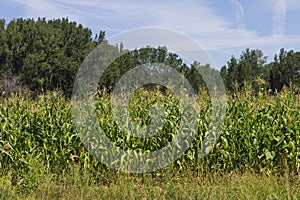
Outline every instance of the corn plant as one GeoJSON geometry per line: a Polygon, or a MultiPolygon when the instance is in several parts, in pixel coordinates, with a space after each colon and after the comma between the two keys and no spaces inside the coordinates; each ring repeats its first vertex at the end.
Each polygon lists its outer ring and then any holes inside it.
{"type": "MultiPolygon", "coordinates": [[[[197,170],[202,167],[208,170],[226,171],[239,170],[250,170],[261,173],[273,173],[289,171],[295,173],[299,173],[300,149],[300,123],[299,119],[300,105],[300,97],[295,95],[293,89],[286,89],[275,95],[264,93],[255,94],[252,90],[247,90],[236,93],[235,96],[228,96],[228,107],[222,133],[212,151],[204,158],[200,157],[200,151],[211,117],[209,112],[210,98],[205,92],[198,95],[199,111],[199,123],[198,130],[193,142],[187,151],[166,170],[197,170]]],[[[98,161],[84,146],[89,141],[83,141],[75,131],[70,100],[66,100],[60,93],[52,93],[39,96],[37,99],[31,99],[24,96],[14,96],[8,99],[2,99],[0,106],[0,174],[5,175],[10,174],[16,182],[22,182],[22,176],[42,167],[44,172],[58,174],[65,173],[75,165],[79,165],[82,170],[88,170],[101,177],[114,171],[98,161]]],[[[113,144],[122,148],[145,152],[154,151],[163,147],[168,144],[176,134],[181,121],[178,100],[171,92],[162,93],[158,91],[139,90],[131,97],[129,114],[139,126],[146,126],[151,120],[163,120],[159,118],[153,119],[149,116],[149,108],[156,103],[162,105],[166,115],[162,128],[154,136],[147,138],[139,138],[132,136],[119,128],[114,119],[111,108],[111,96],[105,93],[97,96],[96,109],[99,124],[113,144]]]]}

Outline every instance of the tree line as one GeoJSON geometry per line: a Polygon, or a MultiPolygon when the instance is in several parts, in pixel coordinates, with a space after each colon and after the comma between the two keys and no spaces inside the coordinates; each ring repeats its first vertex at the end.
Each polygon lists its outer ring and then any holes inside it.
{"type": "Polygon", "coordinates": [[[232,56],[225,66],[222,67],[220,72],[222,76],[227,89],[230,91],[234,91],[239,90],[249,85],[257,91],[260,89],[267,89],[272,91],[272,93],[279,92],[285,86],[289,86],[291,83],[298,86],[300,85],[300,52],[294,52],[293,50],[287,51],[283,48],[280,48],[279,54],[275,54],[274,60],[267,64],[267,57],[265,57],[262,51],[257,49],[253,50],[247,49],[241,53],[240,58],[238,59],[232,56]]]}
{"type": "MultiPolygon", "coordinates": [[[[212,68],[207,64],[196,61],[189,66],[178,55],[168,52],[167,47],[147,47],[130,51],[124,49],[123,44],[115,45],[108,44],[105,38],[105,31],[101,31],[93,37],[91,29],[85,28],[81,25],[67,19],[67,18],[48,20],[44,18],[38,18],[37,20],[19,18],[11,21],[7,24],[4,19],[0,20],[0,94],[8,96],[19,88],[28,90],[33,96],[48,91],[59,90],[63,92],[65,96],[70,97],[72,93],[73,86],[76,75],[79,68],[86,57],[96,46],[103,42],[111,46],[111,50],[113,54],[120,55],[108,68],[99,81],[99,88],[111,91],[117,81],[121,78],[124,73],[137,66],[155,63],[161,63],[173,68],[185,76],[195,90],[196,91],[206,87],[202,77],[199,73],[198,69],[210,78],[206,80],[214,80],[214,78],[219,71],[212,68]]],[[[274,92],[279,91],[286,85],[293,83],[299,85],[300,52],[288,51],[281,49],[278,55],[275,55],[273,61],[269,63],[261,50],[256,49],[254,50],[247,49],[241,53],[239,59],[232,56],[230,60],[221,68],[220,72],[227,90],[230,92],[241,89],[246,86],[251,85],[255,90],[264,89],[269,89],[274,92]]]]}

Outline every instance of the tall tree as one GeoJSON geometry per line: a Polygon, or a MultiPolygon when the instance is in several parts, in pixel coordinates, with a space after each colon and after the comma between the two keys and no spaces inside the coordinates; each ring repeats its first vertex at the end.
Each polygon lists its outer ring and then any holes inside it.
{"type": "Polygon", "coordinates": [[[5,74],[9,74],[7,70],[8,70],[7,67],[9,52],[9,50],[7,42],[7,37],[5,27],[5,21],[4,19],[0,19],[0,76],[5,76],[5,74]]]}
{"type": "MultiPolygon", "coordinates": [[[[18,77],[22,84],[37,93],[44,91],[58,89],[63,90],[66,95],[71,95],[73,84],[78,69],[87,55],[96,45],[92,38],[92,33],[90,29],[81,27],[83,26],[75,22],[71,22],[66,18],[50,20],[47,21],[45,18],[38,18],[38,20],[18,18],[20,19],[11,20],[4,31],[7,34],[2,34],[4,28],[0,28],[0,43],[6,40],[8,52],[0,55],[7,55],[5,61],[6,71],[9,75],[18,77]]],[[[0,27],[4,27],[3,23],[0,22],[0,27]]]]}
{"type": "Polygon", "coordinates": [[[225,65],[222,69],[222,74],[223,78],[226,78],[226,87],[231,91],[245,87],[245,84],[250,84],[257,91],[262,84],[257,82],[258,79],[264,79],[264,80],[268,79],[268,73],[265,67],[266,59],[264,56],[262,51],[257,49],[253,50],[247,49],[242,52],[238,60],[232,56],[231,60],[227,63],[228,69],[225,65]]]}
{"type": "Polygon", "coordinates": [[[282,89],[284,85],[288,85],[292,83],[300,85],[300,52],[294,52],[293,50],[287,51],[286,51],[282,48],[279,53],[279,55],[276,54],[273,62],[269,64],[270,66],[270,85],[273,92],[278,91],[282,89]]]}

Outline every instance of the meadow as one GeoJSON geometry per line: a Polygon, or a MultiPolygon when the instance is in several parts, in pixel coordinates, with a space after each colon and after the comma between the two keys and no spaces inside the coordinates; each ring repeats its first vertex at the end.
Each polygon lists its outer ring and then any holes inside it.
{"type": "MultiPolygon", "coordinates": [[[[249,88],[243,90],[227,96],[228,106],[222,132],[211,152],[206,157],[200,157],[200,151],[210,119],[209,111],[210,102],[208,94],[203,91],[197,96],[199,107],[199,125],[196,136],[187,151],[178,159],[169,166],[152,172],[138,174],[121,172],[110,168],[97,160],[85,147],[74,126],[71,101],[64,98],[60,92],[53,92],[38,96],[34,99],[28,97],[24,94],[15,95],[7,99],[0,99],[0,199],[300,199],[299,183],[300,157],[300,123],[299,119],[300,107],[300,97],[295,94],[296,89],[292,87],[275,94],[271,94],[263,90],[256,92],[249,88]]],[[[166,122],[158,135],[149,139],[142,139],[128,136],[118,128],[111,113],[110,95],[104,92],[98,94],[96,108],[99,124],[113,143],[123,148],[129,148],[135,151],[153,151],[166,145],[172,138],[180,122],[180,112],[177,99],[170,93],[162,93],[158,91],[139,90],[130,103],[130,115],[139,125],[146,125],[150,119],[148,112],[149,104],[162,103],[168,114],[166,122]]]]}

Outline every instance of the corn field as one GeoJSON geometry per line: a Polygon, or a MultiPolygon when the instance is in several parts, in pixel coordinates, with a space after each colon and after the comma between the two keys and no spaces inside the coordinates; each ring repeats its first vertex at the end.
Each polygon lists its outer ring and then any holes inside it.
{"type": "MultiPolygon", "coordinates": [[[[294,89],[286,89],[275,95],[271,95],[264,92],[255,93],[250,89],[246,89],[228,97],[228,107],[222,133],[212,151],[204,158],[199,157],[202,142],[210,120],[208,109],[210,104],[209,97],[205,92],[199,93],[198,100],[200,110],[198,131],[193,142],[187,151],[167,169],[181,171],[187,169],[194,170],[221,171],[228,172],[236,170],[248,170],[264,174],[281,173],[287,172],[294,173],[299,173],[300,149],[300,98],[294,94],[294,89]]],[[[52,93],[40,96],[36,99],[31,99],[21,95],[2,100],[0,107],[0,172],[1,176],[9,175],[14,182],[30,181],[30,177],[23,179],[25,175],[29,176],[37,171],[59,175],[68,171],[73,166],[79,166],[81,170],[88,170],[97,175],[113,171],[95,159],[86,149],[83,141],[76,132],[73,122],[71,101],[64,99],[60,93],[52,93]]],[[[125,147],[138,151],[153,151],[162,147],[172,139],[172,134],[176,134],[176,130],[180,122],[178,102],[171,93],[162,94],[156,91],[154,95],[145,90],[135,94],[130,104],[132,117],[138,124],[143,125],[149,123],[148,105],[154,102],[162,104],[169,113],[165,124],[156,137],[144,139],[129,137],[124,132],[120,131],[111,114],[110,95],[103,93],[97,97],[97,112],[100,126],[113,143],[121,147],[125,147]]]]}

